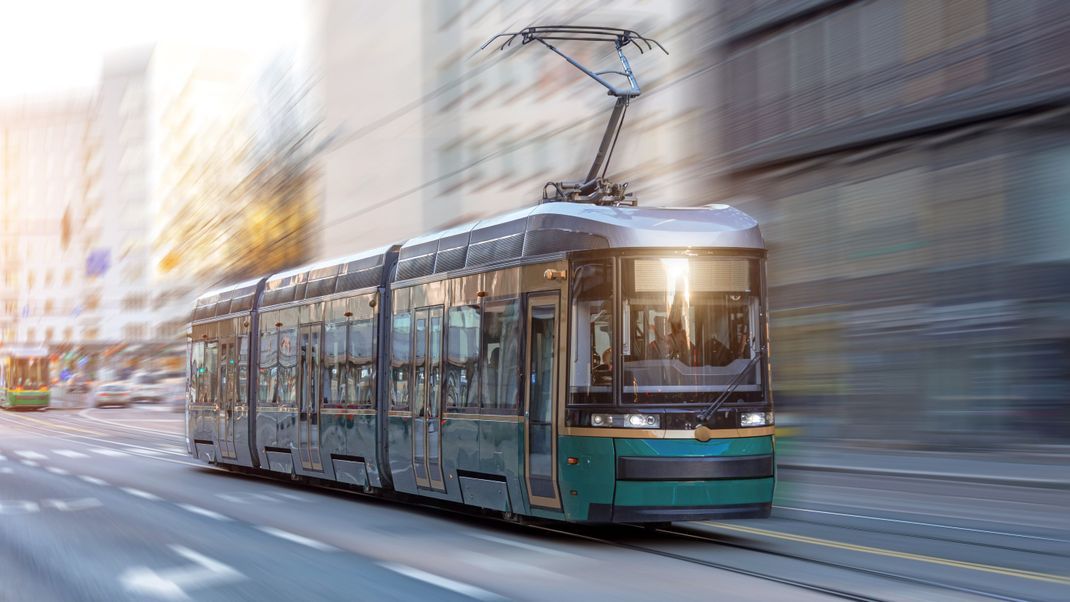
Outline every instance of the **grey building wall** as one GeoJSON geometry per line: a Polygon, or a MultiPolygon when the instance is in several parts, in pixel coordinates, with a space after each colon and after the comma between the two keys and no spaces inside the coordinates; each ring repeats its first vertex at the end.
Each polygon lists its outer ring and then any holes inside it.
{"type": "Polygon", "coordinates": [[[719,76],[728,96],[721,108],[725,119],[728,181],[733,193],[751,199],[739,206],[759,217],[770,243],[775,380],[780,408],[790,421],[795,414],[808,434],[963,447],[1029,443],[1065,443],[1070,425],[1070,306],[1070,197],[1070,143],[1066,137],[1070,104],[1070,3],[1041,0],[1006,2],[979,0],[874,0],[857,2],[733,2],[723,4],[725,65],[719,76]]]}

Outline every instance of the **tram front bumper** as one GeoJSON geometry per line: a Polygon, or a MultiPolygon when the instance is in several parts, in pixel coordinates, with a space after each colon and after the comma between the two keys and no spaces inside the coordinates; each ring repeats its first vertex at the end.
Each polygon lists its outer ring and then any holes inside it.
{"type": "Polygon", "coordinates": [[[592,453],[576,467],[586,474],[580,475],[565,502],[572,520],[603,523],[633,523],[711,520],[742,518],[765,518],[770,514],[775,483],[775,464],[772,435],[707,441],[656,439],[590,439],[579,446],[592,453]]]}

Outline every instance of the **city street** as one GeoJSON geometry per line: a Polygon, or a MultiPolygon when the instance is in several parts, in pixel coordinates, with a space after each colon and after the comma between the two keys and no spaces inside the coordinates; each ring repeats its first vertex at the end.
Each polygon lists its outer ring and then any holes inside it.
{"type": "Polygon", "coordinates": [[[232,599],[613,599],[636,600],[694,598],[696,591],[732,600],[816,599],[935,600],[986,599],[1066,600],[1070,595],[1070,530],[1064,517],[1070,494],[1065,488],[1011,486],[793,469],[781,471],[775,513],[771,520],[682,523],[657,531],[626,526],[587,529],[557,525],[522,527],[496,520],[281,481],[236,475],[196,462],[185,455],[181,414],[160,406],[137,406],[127,409],[68,408],[39,412],[0,414],[0,562],[5,568],[0,598],[13,600],[232,599]]]}

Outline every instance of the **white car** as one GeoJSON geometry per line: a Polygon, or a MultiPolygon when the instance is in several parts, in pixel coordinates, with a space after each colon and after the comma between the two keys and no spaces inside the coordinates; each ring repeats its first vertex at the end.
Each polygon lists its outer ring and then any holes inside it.
{"type": "Polygon", "coordinates": [[[115,382],[101,385],[94,390],[92,395],[93,407],[127,407],[130,403],[130,389],[126,384],[115,382]]]}
{"type": "Polygon", "coordinates": [[[131,401],[138,403],[157,403],[164,400],[168,389],[154,373],[141,372],[136,374],[128,381],[131,388],[131,401]]]}

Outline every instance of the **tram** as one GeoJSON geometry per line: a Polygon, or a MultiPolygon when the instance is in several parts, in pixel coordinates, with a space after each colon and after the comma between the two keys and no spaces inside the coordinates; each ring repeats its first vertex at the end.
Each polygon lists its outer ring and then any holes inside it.
{"type": "MultiPolygon", "coordinates": [[[[646,208],[592,168],[594,176],[581,183],[551,183],[538,205],[335,260],[312,264],[207,293],[196,300],[190,331],[186,429],[189,454],[232,470],[277,475],[382,494],[452,502],[524,519],[546,519],[584,523],[653,523],[720,518],[757,518],[769,515],[775,482],[773,412],[768,353],[764,242],[755,219],[725,204],[688,208],[646,208]]],[[[632,31],[593,29],[618,45],[646,41],[632,31]]],[[[550,36],[570,28],[530,28],[515,35],[550,36]]],[[[620,127],[612,118],[607,136],[620,127]]]]}
{"type": "Polygon", "coordinates": [[[34,410],[47,408],[50,403],[50,358],[48,349],[44,347],[27,346],[25,347],[7,347],[0,349],[0,407],[7,409],[34,410]]]}

